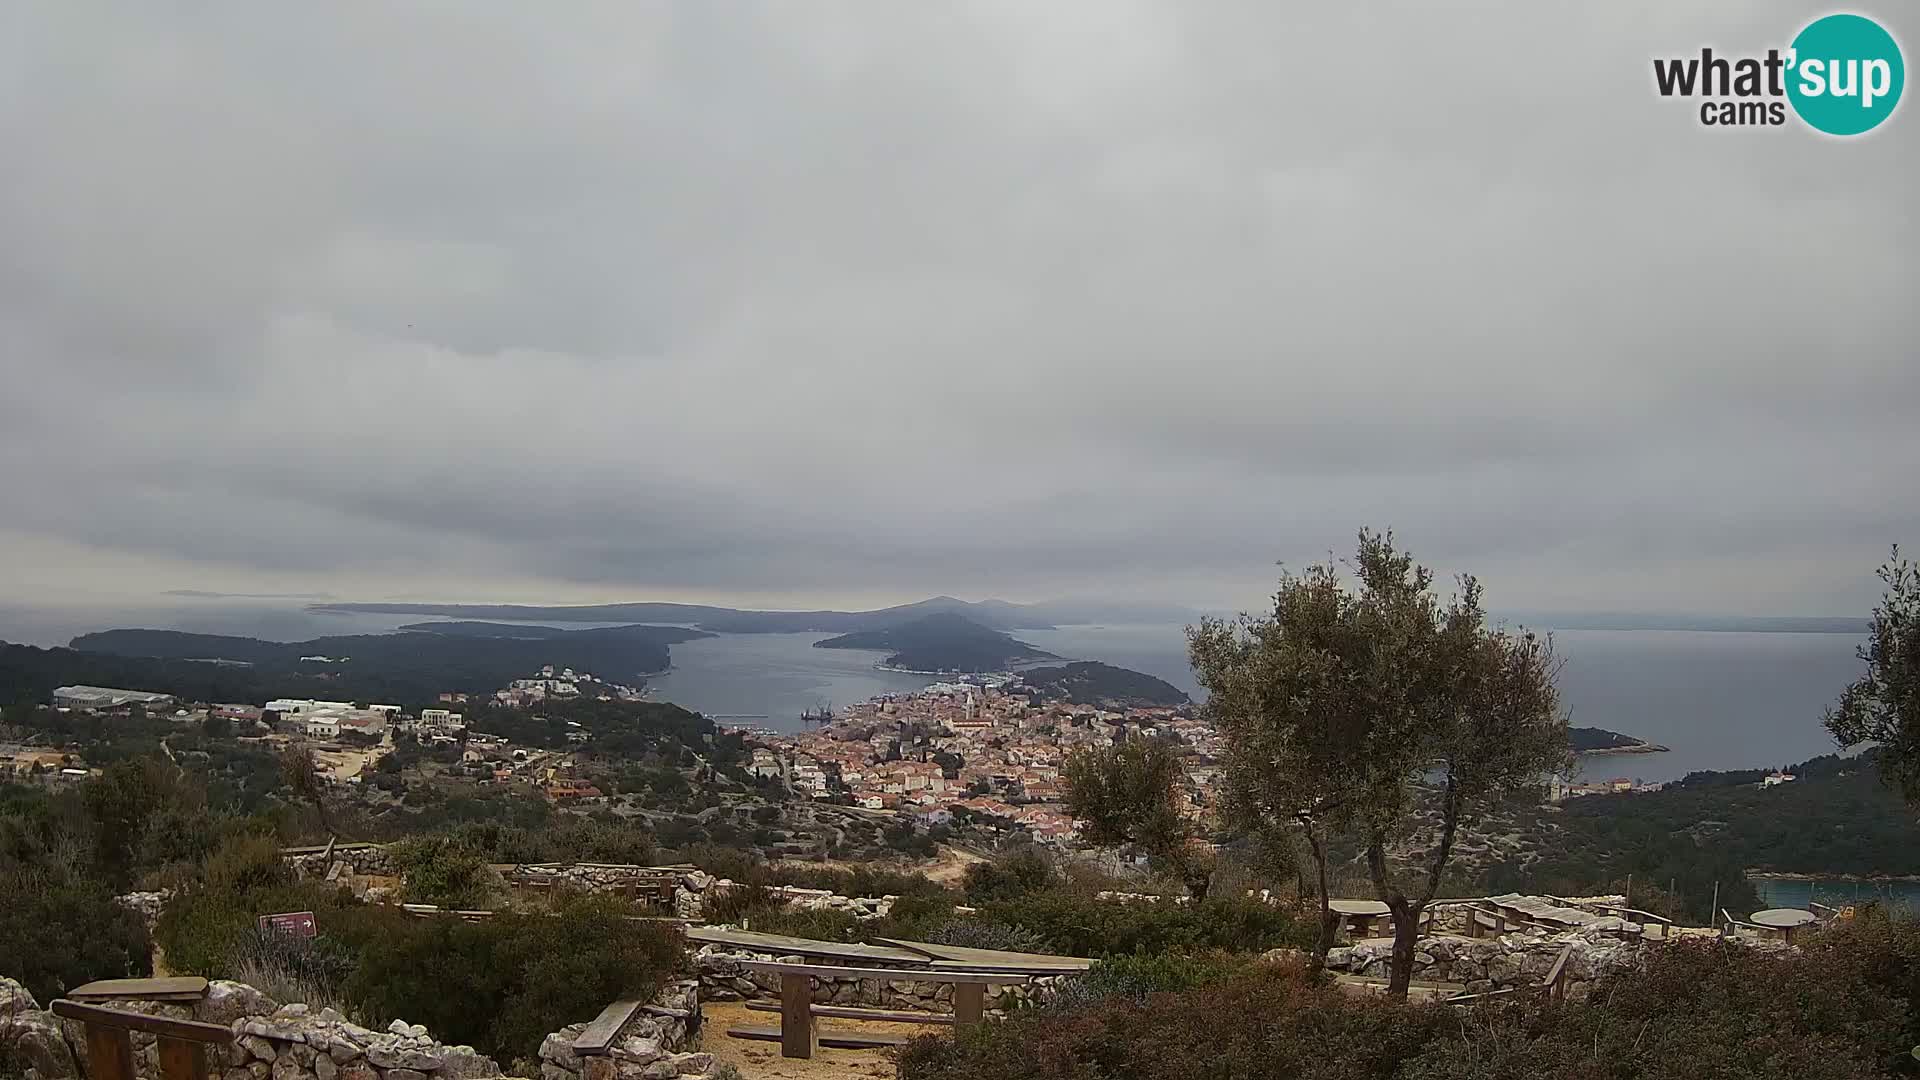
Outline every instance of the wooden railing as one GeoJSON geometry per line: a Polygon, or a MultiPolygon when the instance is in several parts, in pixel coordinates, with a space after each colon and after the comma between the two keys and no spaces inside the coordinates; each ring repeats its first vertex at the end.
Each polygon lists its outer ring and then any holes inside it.
{"type": "Polygon", "coordinates": [[[137,1030],[157,1036],[159,1071],[164,1080],[208,1080],[206,1046],[225,1047],[233,1041],[232,1031],[220,1025],[148,1015],[60,999],[51,1002],[52,1013],[84,1024],[87,1047],[87,1075],[90,1080],[136,1080],[130,1033],[137,1030]]]}

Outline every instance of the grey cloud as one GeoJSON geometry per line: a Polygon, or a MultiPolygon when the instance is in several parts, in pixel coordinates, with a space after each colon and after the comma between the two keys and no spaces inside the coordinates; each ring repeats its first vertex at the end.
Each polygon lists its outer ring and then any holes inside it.
{"type": "Polygon", "coordinates": [[[1479,571],[1506,606],[1848,613],[1864,606],[1885,544],[1920,532],[1910,479],[1919,463],[1913,117],[1853,144],[1790,131],[1710,131],[1650,89],[1650,56],[1776,45],[1815,11],[1792,5],[1554,8],[1150,3],[848,4],[382,5],[374,9],[17,5],[0,25],[0,131],[10,154],[0,185],[0,447],[14,567],[0,589],[36,583],[49,544],[154,562],[152,588],[375,590],[464,599],[507,579],[573,596],[833,597],[965,592],[1033,599],[1076,592],[1229,606],[1258,603],[1279,559],[1295,564],[1347,546],[1359,523],[1389,524],[1441,568],[1479,571]]]}

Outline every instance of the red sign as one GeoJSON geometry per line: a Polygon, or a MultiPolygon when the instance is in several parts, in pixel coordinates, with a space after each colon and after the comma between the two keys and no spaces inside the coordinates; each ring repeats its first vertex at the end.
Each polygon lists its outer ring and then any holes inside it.
{"type": "Polygon", "coordinates": [[[314,913],[310,911],[264,915],[259,917],[258,922],[259,929],[261,933],[275,932],[298,938],[310,939],[317,936],[317,928],[314,913]]]}

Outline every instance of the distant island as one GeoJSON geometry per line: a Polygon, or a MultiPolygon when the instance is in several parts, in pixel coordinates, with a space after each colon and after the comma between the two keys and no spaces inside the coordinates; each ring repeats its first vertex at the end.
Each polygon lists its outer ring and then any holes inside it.
{"type": "Polygon", "coordinates": [[[1189,696],[1173,684],[1144,673],[1095,661],[1074,661],[1061,666],[1034,668],[1021,672],[1022,682],[1046,699],[1098,705],[1111,708],[1163,708],[1191,704],[1189,696]]]}
{"type": "Polygon", "coordinates": [[[890,653],[882,665],[888,669],[930,674],[1006,671],[1017,664],[1061,658],[956,613],[935,613],[889,627],[846,634],[814,643],[816,648],[875,650],[890,653]]]}
{"type": "Polygon", "coordinates": [[[1569,730],[1570,747],[1576,754],[1598,755],[1666,752],[1670,748],[1604,729],[1591,727],[1574,727],[1569,730]]]}
{"type": "Polygon", "coordinates": [[[0,703],[44,702],[54,686],[74,683],[130,687],[180,695],[195,700],[254,700],[297,695],[412,704],[434,700],[441,692],[487,693],[550,664],[591,673],[605,681],[637,687],[669,666],[669,645],[712,635],[697,629],[643,625],[572,630],[549,627],[478,624],[423,624],[407,633],[333,636],[295,642],[150,629],[116,629],[77,636],[65,650],[9,646],[0,651],[0,703]]]}
{"type": "Polygon", "coordinates": [[[933,614],[956,614],[981,625],[1002,630],[1055,628],[1047,616],[1023,605],[992,599],[970,602],[945,595],[914,603],[866,611],[762,611],[689,604],[651,602],[561,606],[484,604],[358,603],[323,603],[308,605],[309,611],[437,616],[468,620],[513,620],[563,622],[605,622],[685,624],[715,633],[852,632],[893,627],[933,614]]]}

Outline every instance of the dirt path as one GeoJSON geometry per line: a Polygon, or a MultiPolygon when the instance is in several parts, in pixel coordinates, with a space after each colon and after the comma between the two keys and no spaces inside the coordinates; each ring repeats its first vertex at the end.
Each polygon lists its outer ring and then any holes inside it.
{"type": "MultiPolygon", "coordinates": [[[[813,1059],[782,1059],[778,1043],[734,1038],[725,1033],[734,1025],[777,1026],[780,1018],[774,1013],[750,1011],[740,1002],[709,1002],[702,1005],[703,1021],[700,1049],[713,1054],[718,1062],[734,1064],[747,1080],[843,1080],[849,1078],[893,1078],[898,1074],[890,1052],[878,1050],[819,1049],[813,1059]]],[[[863,1031],[911,1035],[946,1029],[842,1019],[818,1021],[836,1030],[863,1031]]]]}
{"type": "Polygon", "coordinates": [[[980,856],[951,846],[943,845],[933,864],[922,869],[928,878],[945,885],[960,885],[969,866],[989,861],[980,856]]]}

